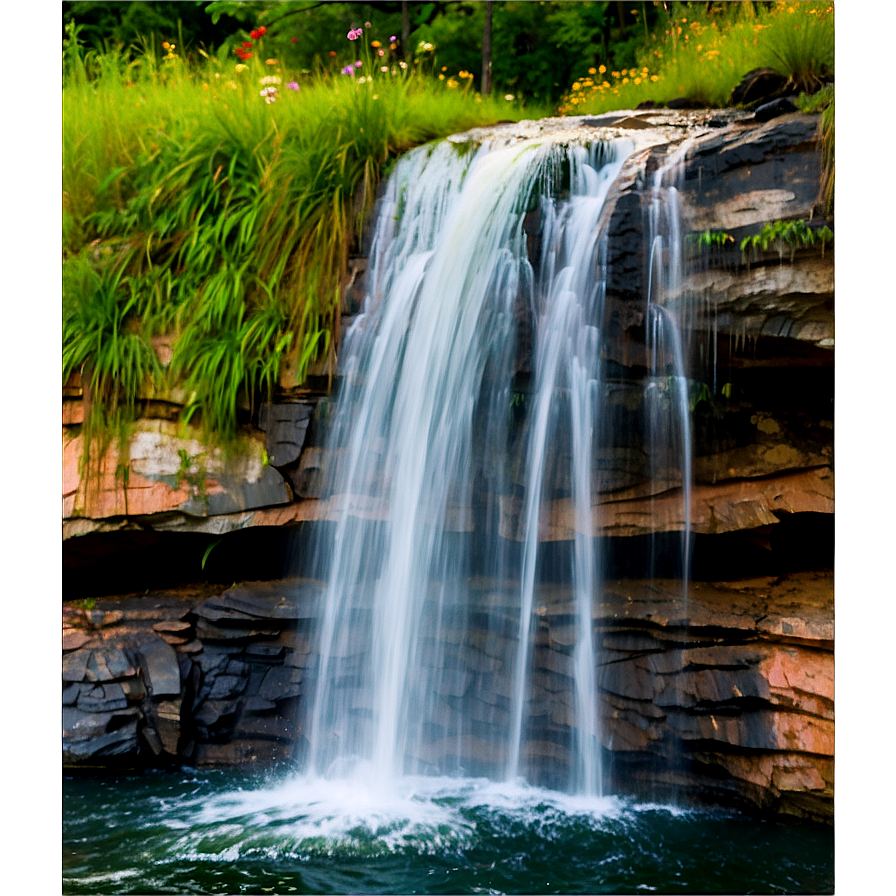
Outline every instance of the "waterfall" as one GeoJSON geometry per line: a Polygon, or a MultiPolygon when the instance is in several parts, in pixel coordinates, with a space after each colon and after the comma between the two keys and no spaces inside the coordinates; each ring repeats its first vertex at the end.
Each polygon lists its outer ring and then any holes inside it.
{"type": "MultiPolygon", "coordinates": [[[[412,151],[398,162],[380,201],[371,247],[365,303],[346,336],[340,361],[341,379],[329,430],[326,504],[333,521],[318,542],[325,583],[313,690],[302,725],[309,744],[305,770],[313,777],[365,777],[383,784],[410,775],[483,775],[496,779],[545,778],[573,793],[601,795],[602,781],[597,670],[600,660],[593,618],[605,574],[597,532],[598,442],[613,443],[602,352],[605,338],[605,204],[615,179],[636,146],[626,138],[578,143],[567,136],[474,144],[444,142],[412,151]],[[539,666],[538,620],[551,571],[560,576],[570,631],[556,706],[544,707],[546,671],[539,666]],[[553,769],[536,747],[556,736],[559,706],[570,733],[564,769],[553,769]],[[564,539],[550,535],[552,512],[571,501],[573,535],[564,539]]],[[[669,352],[675,356],[673,412],[650,412],[648,429],[656,443],[672,425],[685,452],[687,390],[678,330],[662,303],[666,293],[652,287],[647,298],[651,388],[658,394],[669,352]]],[[[659,185],[650,272],[659,275],[674,249],[664,242],[659,185]]],[[[679,484],[687,490],[689,459],[681,464],[679,484]]],[[[666,462],[652,474],[669,477],[666,462]]]]}

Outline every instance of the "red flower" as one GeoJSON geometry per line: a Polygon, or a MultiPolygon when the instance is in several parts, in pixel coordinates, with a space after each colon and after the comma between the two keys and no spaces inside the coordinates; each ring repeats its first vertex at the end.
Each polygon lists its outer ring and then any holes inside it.
{"type": "Polygon", "coordinates": [[[253,40],[257,40],[264,36],[266,32],[266,26],[260,26],[259,28],[251,31],[250,36],[253,40]]]}
{"type": "Polygon", "coordinates": [[[294,44],[298,42],[298,38],[294,36],[290,38],[290,42],[294,44]]]}
{"type": "Polygon", "coordinates": [[[260,26],[257,30],[259,37],[265,36],[266,32],[266,27],[264,26],[260,26]]]}
{"type": "Polygon", "coordinates": [[[338,56],[337,55],[336,51],[329,51],[329,55],[332,57],[338,56]]]}
{"type": "Polygon", "coordinates": [[[250,42],[243,42],[241,47],[248,49],[252,47],[254,45],[250,42]]]}

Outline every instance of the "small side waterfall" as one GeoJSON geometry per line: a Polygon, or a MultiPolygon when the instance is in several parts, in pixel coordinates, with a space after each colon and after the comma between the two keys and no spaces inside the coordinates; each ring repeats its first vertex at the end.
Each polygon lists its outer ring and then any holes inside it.
{"type": "MultiPolygon", "coordinates": [[[[614,444],[605,361],[605,205],[614,181],[636,146],[628,139],[588,142],[542,138],[504,145],[441,144],[412,151],[398,163],[382,198],[371,249],[367,299],[346,338],[341,359],[342,380],[329,435],[328,507],[335,519],[317,546],[326,581],[315,683],[303,727],[310,745],[306,771],[311,777],[366,777],[384,786],[407,775],[482,775],[498,780],[544,780],[576,794],[602,794],[598,641],[593,620],[606,572],[597,527],[603,462],[597,446],[614,444]],[[539,665],[538,619],[546,599],[560,602],[567,624],[560,672],[539,665]],[[573,535],[551,535],[558,508],[566,508],[573,535]],[[558,743],[559,716],[571,740],[558,743]],[[531,330],[531,371],[523,360],[531,330]],[[552,765],[555,751],[568,761],[552,765]]],[[[645,398],[651,476],[681,486],[687,503],[690,475],[687,385],[680,332],[662,302],[675,288],[680,245],[666,187],[658,180],[651,212],[651,278],[646,314],[650,368],[645,398]]]]}

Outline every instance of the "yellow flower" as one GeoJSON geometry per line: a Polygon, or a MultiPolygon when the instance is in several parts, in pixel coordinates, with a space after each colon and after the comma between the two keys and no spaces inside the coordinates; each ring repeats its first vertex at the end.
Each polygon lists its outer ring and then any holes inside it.
{"type": "Polygon", "coordinates": [[[267,59],[265,63],[266,65],[271,66],[275,66],[279,64],[277,60],[275,59],[267,59]]]}
{"type": "Polygon", "coordinates": [[[639,77],[635,77],[633,81],[633,82],[635,85],[639,85],[641,83],[642,79],[639,77]]]}
{"type": "Polygon", "coordinates": [[[597,69],[591,66],[588,70],[588,74],[593,75],[597,73],[597,69]]]}
{"type": "Polygon", "coordinates": [[[580,89],[581,89],[581,83],[577,81],[572,86],[572,90],[576,91],[580,89]]]}
{"type": "Polygon", "coordinates": [[[617,71],[615,71],[611,73],[611,74],[614,79],[618,79],[621,75],[621,73],[617,71]]]}
{"type": "Polygon", "coordinates": [[[167,48],[168,50],[170,45],[168,41],[163,41],[162,43],[162,47],[167,50],[167,48]]]}
{"type": "Polygon", "coordinates": [[[441,80],[445,80],[445,75],[440,73],[438,77],[440,81],[441,80]]]}
{"type": "Polygon", "coordinates": [[[628,69],[622,69],[620,74],[624,77],[627,76],[628,72],[628,69]]]}
{"type": "Polygon", "coordinates": [[[381,46],[381,42],[377,40],[373,40],[375,41],[371,41],[371,47],[375,48],[379,48],[381,46]]]}
{"type": "Polygon", "coordinates": [[[605,89],[607,89],[611,86],[609,82],[605,80],[604,82],[603,80],[601,87],[605,89]]]}
{"type": "Polygon", "coordinates": [[[244,71],[248,69],[248,68],[249,67],[242,63],[238,63],[235,67],[235,71],[240,72],[244,71]]]}
{"type": "Polygon", "coordinates": [[[652,75],[651,74],[650,79],[653,82],[657,82],[659,79],[660,78],[656,75],[652,75]]]}
{"type": "Polygon", "coordinates": [[[599,73],[604,74],[607,70],[606,66],[601,64],[598,68],[599,73]]]}
{"type": "Polygon", "coordinates": [[[628,77],[624,77],[622,80],[622,84],[626,84],[629,83],[629,79],[628,77]]]}

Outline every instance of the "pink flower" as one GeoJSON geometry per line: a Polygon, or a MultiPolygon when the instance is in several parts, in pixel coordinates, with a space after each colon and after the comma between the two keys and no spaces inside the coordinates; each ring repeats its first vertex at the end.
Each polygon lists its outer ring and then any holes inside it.
{"type": "Polygon", "coordinates": [[[389,37],[390,41],[391,42],[395,42],[397,39],[398,38],[394,35],[389,37]]]}
{"type": "Polygon", "coordinates": [[[361,63],[363,62],[359,60],[354,63],[355,67],[361,67],[363,63],[361,63]]]}
{"type": "Polygon", "coordinates": [[[363,32],[361,28],[360,28],[350,30],[347,34],[347,38],[351,41],[353,41],[357,39],[361,36],[363,32]]]}
{"type": "Polygon", "coordinates": [[[299,84],[294,81],[286,83],[285,87],[292,90],[297,91],[300,89],[299,84]]]}

